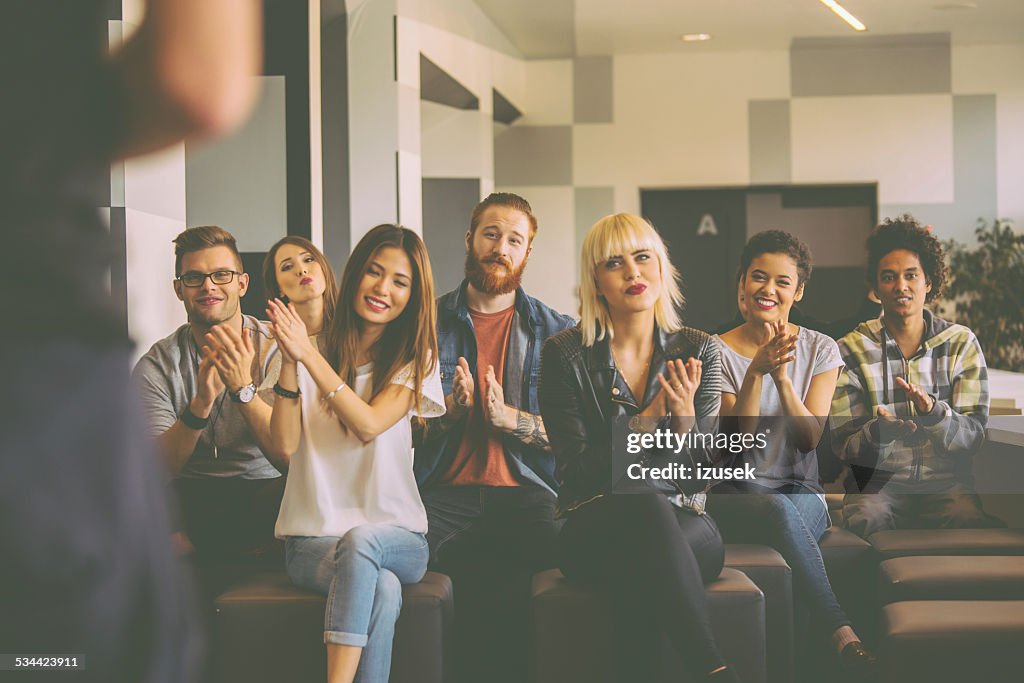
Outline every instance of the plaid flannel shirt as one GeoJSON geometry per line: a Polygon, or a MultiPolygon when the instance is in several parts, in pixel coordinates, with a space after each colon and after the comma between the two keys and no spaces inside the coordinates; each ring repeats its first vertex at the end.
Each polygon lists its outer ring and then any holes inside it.
{"type": "Polygon", "coordinates": [[[922,347],[909,359],[905,359],[895,340],[885,329],[880,318],[862,323],[838,342],[846,367],[836,387],[831,409],[832,445],[839,458],[883,471],[883,478],[911,486],[970,479],[971,455],[983,444],[989,409],[987,368],[981,347],[975,335],[967,327],[944,320],[924,310],[926,332],[922,347]],[[914,417],[919,431],[906,439],[886,440],[884,431],[872,430],[880,406],[896,417],[914,417]],[[898,376],[922,388],[935,399],[933,410],[928,415],[919,415],[912,400],[894,381],[898,376]]]}

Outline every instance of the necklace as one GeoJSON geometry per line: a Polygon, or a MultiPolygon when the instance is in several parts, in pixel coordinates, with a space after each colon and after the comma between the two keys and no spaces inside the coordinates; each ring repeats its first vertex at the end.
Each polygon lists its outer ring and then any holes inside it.
{"type": "Polygon", "coordinates": [[[654,342],[652,337],[649,347],[630,360],[631,362],[624,365],[620,362],[613,346],[609,342],[609,349],[614,366],[615,373],[622,378],[626,386],[633,395],[634,400],[641,404],[646,396],[646,387],[650,372],[650,365],[654,352],[654,342]],[[639,389],[639,394],[635,391],[639,389]]]}
{"type": "MultiPolygon", "coordinates": [[[[221,393],[214,406],[215,412],[211,411],[209,422],[207,426],[210,432],[209,438],[212,448],[213,459],[218,459],[219,455],[216,440],[216,430],[215,426],[217,419],[222,412],[224,401],[227,394],[226,389],[221,393]]],[[[198,382],[199,374],[200,359],[196,341],[190,331],[189,336],[190,341],[189,346],[190,354],[194,362],[197,382],[198,382]]]]}

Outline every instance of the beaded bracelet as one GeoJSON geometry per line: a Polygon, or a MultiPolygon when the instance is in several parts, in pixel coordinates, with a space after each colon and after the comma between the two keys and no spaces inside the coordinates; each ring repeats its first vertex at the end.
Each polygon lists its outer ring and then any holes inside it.
{"type": "Polygon", "coordinates": [[[298,390],[293,391],[284,388],[278,383],[276,383],[273,388],[274,393],[284,398],[291,399],[296,399],[300,397],[300,391],[298,390]]]}

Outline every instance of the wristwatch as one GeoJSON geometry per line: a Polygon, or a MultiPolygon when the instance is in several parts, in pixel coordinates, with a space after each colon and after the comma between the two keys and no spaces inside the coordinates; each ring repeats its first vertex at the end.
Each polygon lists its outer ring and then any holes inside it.
{"type": "Polygon", "coordinates": [[[254,383],[250,382],[249,384],[243,386],[236,392],[231,392],[230,395],[232,401],[237,403],[246,404],[252,401],[256,394],[256,387],[254,383]]]}

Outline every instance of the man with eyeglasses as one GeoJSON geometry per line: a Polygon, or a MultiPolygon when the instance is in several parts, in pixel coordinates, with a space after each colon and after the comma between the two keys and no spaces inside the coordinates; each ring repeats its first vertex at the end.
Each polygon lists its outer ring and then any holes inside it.
{"type": "Polygon", "coordinates": [[[186,309],[188,322],[157,343],[140,359],[133,373],[142,393],[143,408],[179,494],[184,532],[194,549],[204,587],[212,593],[273,541],[273,529],[283,490],[283,477],[266,456],[271,455],[269,434],[273,384],[280,367],[272,367],[267,356],[273,341],[267,324],[242,313],[240,301],[248,286],[249,276],[244,272],[234,237],[219,226],[202,226],[185,230],[175,238],[176,277],[172,287],[186,309]]]}

